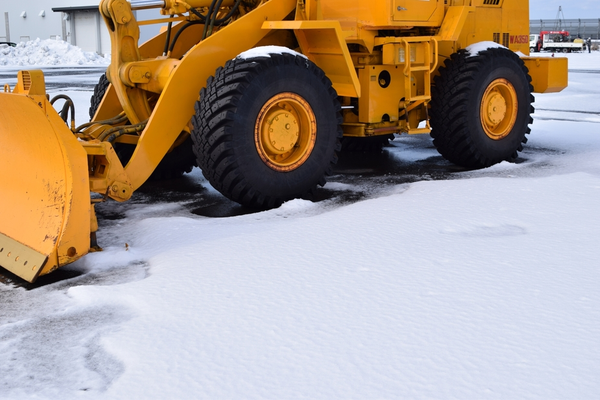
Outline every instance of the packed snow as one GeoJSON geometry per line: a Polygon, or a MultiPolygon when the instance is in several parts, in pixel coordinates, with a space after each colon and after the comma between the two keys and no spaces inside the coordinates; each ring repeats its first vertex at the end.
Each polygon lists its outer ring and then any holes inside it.
{"type": "Polygon", "coordinates": [[[110,59],[101,56],[93,52],[86,52],[78,47],[61,40],[49,39],[41,40],[38,38],[31,41],[17,43],[17,47],[13,47],[6,45],[0,45],[0,66],[21,66],[25,67],[34,66],[79,65],[108,65],[110,59]]]}
{"type": "Polygon", "coordinates": [[[477,56],[480,52],[490,49],[497,48],[501,48],[506,49],[506,47],[494,42],[489,41],[485,41],[483,42],[479,42],[469,46],[465,49],[469,54],[470,58],[471,57],[477,56]]]}
{"type": "MultiPolygon", "coordinates": [[[[600,199],[600,53],[570,54],[570,86],[563,93],[537,95],[531,136],[517,164],[504,163],[478,171],[455,170],[437,154],[428,136],[399,136],[382,155],[397,165],[423,165],[415,182],[386,185],[386,174],[349,182],[340,174],[332,176],[324,189],[341,194],[320,202],[293,200],[274,210],[224,218],[203,217],[190,212],[190,201],[104,204],[115,215],[100,220],[99,240],[105,249],[64,268],[82,275],[27,291],[14,284],[0,284],[0,398],[5,399],[596,399],[600,397],[600,266],[598,259],[600,199]],[[343,193],[362,193],[359,201],[338,201],[343,193]],[[432,179],[435,168],[450,171],[445,179],[432,179]]],[[[182,182],[198,187],[199,196],[216,195],[197,169],[182,182]]],[[[84,123],[87,105],[79,106],[84,123]]]]}

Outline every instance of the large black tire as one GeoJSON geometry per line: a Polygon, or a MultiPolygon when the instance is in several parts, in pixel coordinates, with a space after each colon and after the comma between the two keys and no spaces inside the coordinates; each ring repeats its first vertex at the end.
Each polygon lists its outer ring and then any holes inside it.
{"type": "Polygon", "coordinates": [[[471,57],[465,50],[452,55],[451,59],[445,61],[434,81],[430,114],[433,142],[440,154],[453,163],[468,168],[484,168],[505,160],[513,162],[518,156],[518,152],[523,149],[522,144],[527,142],[525,135],[531,132],[529,126],[533,121],[530,115],[534,112],[531,79],[522,60],[514,52],[500,48],[490,48],[471,57]]]}
{"type": "Polygon", "coordinates": [[[316,186],[325,184],[325,176],[331,174],[333,165],[337,162],[336,151],[340,151],[341,126],[342,120],[340,103],[330,81],[319,67],[302,56],[290,54],[270,54],[270,57],[238,58],[228,61],[225,66],[217,70],[215,76],[208,79],[206,88],[202,89],[193,121],[194,128],[192,136],[198,163],[208,181],[226,197],[245,206],[264,209],[278,206],[284,201],[295,198],[310,198],[316,186]],[[282,154],[271,153],[271,139],[274,146],[277,139],[273,131],[285,137],[285,146],[281,148],[282,154]],[[297,139],[290,140],[288,134],[295,129],[297,139]]]}
{"type": "Polygon", "coordinates": [[[90,104],[89,111],[90,121],[92,120],[107,90],[110,83],[107,78],[106,74],[102,74],[94,88],[93,94],[90,100],[90,104]]]}
{"type": "MultiPolygon", "coordinates": [[[[151,180],[163,180],[176,178],[190,172],[196,164],[195,156],[192,149],[192,142],[189,135],[183,142],[164,157],[150,177],[151,180]]],[[[110,83],[104,73],[100,78],[98,84],[95,86],[93,94],[90,100],[90,109],[89,107],[90,120],[93,118],[103,98],[110,83]]],[[[132,156],[135,149],[135,145],[120,143],[114,143],[114,148],[122,164],[125,166],[132,156]]]]}

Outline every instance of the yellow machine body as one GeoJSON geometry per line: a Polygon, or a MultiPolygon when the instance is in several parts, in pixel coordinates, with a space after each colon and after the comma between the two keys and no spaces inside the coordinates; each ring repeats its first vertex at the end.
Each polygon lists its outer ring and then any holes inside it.
{"type": "Polygon", "coordinates": [[[99,8],[111,35],[112,59],[106,73],[110,83],[92,121],[76,129],[69,129],[47,100],[41,71],[21,72],[17,86],[0,94],[0,133],[4,151],[0,159],[0,265],[28,281],[75,260],[90,251],[97,226],[90,192],[118,201],[125,201],[147,180],[165,156],[189,137],[195,104],[201,90],[217,69],[244,51],[266,45],[284,46],[302,54],[319,67],[330,80],[344,108],[342,128],[346,137],[365,137],[398,133],[430,133],[428,114],[434,78],[446,59],[470,45],[481,42],[494,42],[522,55],[531,77],[534,92],[560,92],[567,84],[567,59],[529,57],[529,13],[527,0],[251,0],[243,1],[180,0],[150,1],[102,0],[99,8]],[[170,23],[169,28],[144,44],[139,44],[139,24],[170,23]],[[136,21],[134,10],[153,6],[160,8],[165,18],[149,21],[136,21]],[[123,166],[113,147],[118,143],[136,146],[130,158],[123,166]],[[225,23],[218,27],[203,21],[217,2],[222,8],[214,11],[225,23]],[[170,48],[164,43],[174,36],[178,38],[170,48]]]}
{"type": "Polygon", "coordinates": [[[26,87],[17,87],[16,94],[0,93],[0,105],[3,115],[0,125],[0,135],[5,150],[0,158],[0,184],[2,188],[0,199],[0,218],[2,229],[0,236],[0,265],[31,282],[39,276],[55,270],[58,266],[70,263],[88,252],[90,241],[90,204],[86,152],[46,99],[40,72],[21,72],[25,77],[26,87]]]}

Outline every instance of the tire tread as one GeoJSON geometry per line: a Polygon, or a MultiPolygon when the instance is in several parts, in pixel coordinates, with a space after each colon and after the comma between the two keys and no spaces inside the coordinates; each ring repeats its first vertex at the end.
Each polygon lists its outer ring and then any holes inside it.
{"type": "MultiPolygon", "coordinates": [[[[516,62],[527,78],[529,83],[527,97],[533,102],[531,79],[524,63],[517,55],[510,51],[492,48],[481,52],[476,57],[470,57],[466,51],[459,51],[446,60],[435,78],[432,88],[432,96],[430,116],[432,128],[431,135],[434,145],[442,156],[455,164],[469,168],[480,168],[487,167],[498,161],[483,152],[475,145],[467,127],[468,123],[467,116],[470,89],[475,85],[478,73],[497,58],[508,57],[516,62]]],[[[524,146],[520,145],[505,158],[508,161],[514,161],[518,156],[518,152],[522,150],[524,146]]],[[[531,132],[528,126],[521,134],[525,135],[531,132]]],[[[530,105],[529,110],[530,114],[534,113],[534,108],[530,105]]],[[[533,121],[530,115],[528,121],[530,125],[533,121]]],[[[527,141],[523,136],[522,143],[527,141]]]]}
{"type": "MultiPolygon", "coordinates": [[[[260,57],[249,59],[238,58],[228,61],[225,65],[216,70],[215,75],[207,80],[207,84],[200,94],[200,99],[195,105],[196,113],[192,120],[194,128],[192,136],[194,150],[199,165],[205,177],[213,187],[230,199],[246,206],[263,209],[272,208],[289,199],[258,192],[239,170],[239,166],[232,147],[232,134],[228,129],[235,114],[242,95],[255,76],[266,68],[288,64],[305,65],[309,62],[302,57],[288,54],[272,54],[271,57],[260,57]]],[[[328,87],[331,100],[336,108],[340,108],[336,94],[329,80],[319,68],[311,63],[306,66],[328,87]]],[[[341,115],[338,111],[338,124],[337,140],[341,139],[342,135],[341,125],[342,121],[341,115]]],[[[311,188],[300,193],[296,193],[294,197],[307,197],[314,190],[311,188]]],[[[324,185],[326,180],[324,175],[314,185],[324,185]]],[[[335,154],[329,162],[332,166],[338,160],[335,154]]],[[[331,166],[325,170],[325,175],[331,174],[331,166]]]]}

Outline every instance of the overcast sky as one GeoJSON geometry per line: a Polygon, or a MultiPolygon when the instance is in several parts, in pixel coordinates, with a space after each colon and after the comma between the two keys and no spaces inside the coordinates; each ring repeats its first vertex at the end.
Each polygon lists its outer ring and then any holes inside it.
{"type": "Polygon", "coordinates": [[[600,19],[600,0],[579,0],[575,1],[557,0],[530,0],[530,19],[552,19],[556,18],[558,12],[559,6],[562,6],[562,10],[565,19],[584,19],[589,18],[600,19]]]}

